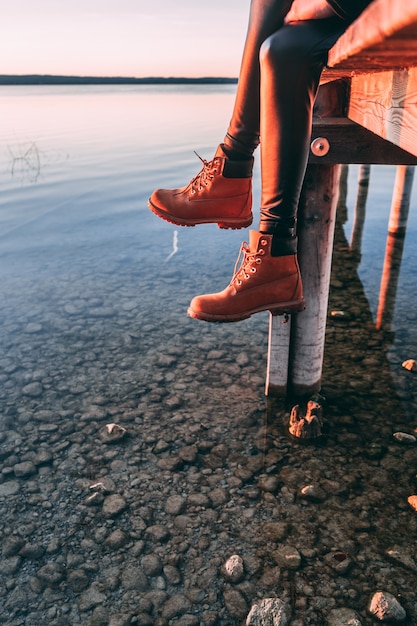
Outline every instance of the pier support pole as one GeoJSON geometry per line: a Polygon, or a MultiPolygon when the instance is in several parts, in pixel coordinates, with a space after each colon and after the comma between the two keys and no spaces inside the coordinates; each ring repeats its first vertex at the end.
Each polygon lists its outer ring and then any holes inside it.
{"type": "Polygon", "coordinates": [[[391,207],[382,277],[381,282],[376,322],[376,330],[390,330],[395,304],[398,281],[400,271],[407,224],[415,166],[398,166],[396,176],[391,207]]]}
{"type": "Polygon", "coordinates": [[[267,368],[265,395],[280,396],[285,397],[287,393],[288,377],[288,370],[290,343],[291,323],[291,315],[287,320],[282,316],[274,316],[270,313],[269,328],[268,361],[267,368]]]}
{"type": "Polygon", "coordinates": [[[366,214],[366,205],[368,193],[371,167],[369,164],[364,164],[360,166],[358,176],[358,189],[354,211],[354,221],[351,235],[350,246],[351,251],[357,254],[359,258],[361,254],[362,238],[366,214]]]}
{"type": "Polygon", "coordinates": [[[307,308],[303,312],[292,316],[289,362],[289,392],[296,397],[308,396],[320,391],[323,360],[329,288],[336,212],[339,190],[340,165],[316,165],[310,164],[307,169],[299,210],[298,236],[299,240],[299,259],[307,308]]]}

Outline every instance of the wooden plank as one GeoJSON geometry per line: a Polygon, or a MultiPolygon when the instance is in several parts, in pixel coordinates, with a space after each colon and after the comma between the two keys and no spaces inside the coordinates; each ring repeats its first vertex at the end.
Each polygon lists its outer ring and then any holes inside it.
{"type": "Polygon", "coordinates": [[[345,72],[346,76],[351,75],[352,71],[357,72],[378,71],[382,69],[398,69],[417,65],[417,0],[407,0],[403,2],[396,0],[375,0],[339,39],[329,53],[328,68],[323,75],[323,80],[328,80],[328,76],[337,71],[339,77],[345,72]]]}
{"type": "Polygon", "coordinates": [[[323,361],[328,299],[335,221],[339,190],[340,165],[314,165],[310,164],[307,169],[299,209],[298,235],[299,239],[299,259],[307,308],[292,318],[291,333],[289,379],[289,392],[295,396],[308,396],[320,390],[323,361]]]}
{"type": "Polygon", "coordinates": [[[319,138],[323,138],[329,143],[329,150],[321,156],[316,156],[310,150],[309,162],[315,164],[368,164],[417,165],[417,156],[416,156],[383,139],[360,125],[344,117],[331,117],[320,118],[314,117],[311,139],[311,143],[319,138]]]}
{"type": "Polygon", "coordinates": [[[352,77],[348,112],[348,117],[357,123],[408,152],[417,156],[417,67],[407,70],[382,72],[352,77]]]}

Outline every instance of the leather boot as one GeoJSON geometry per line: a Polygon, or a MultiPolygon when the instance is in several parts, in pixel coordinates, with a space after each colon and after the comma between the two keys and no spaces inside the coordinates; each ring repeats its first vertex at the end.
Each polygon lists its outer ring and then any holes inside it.
{"type": "Polygon", "coordinates": [[[189,317],[211,322],[233,322],[245,319],[258,312],[268,310],[274,315],[278,315],[300,311],[306,308],[302,293],[302,283],[297,258],[295,254],[283,256],[271,256],[272,235],[265,235],[252,230],[250,234],[250,243],[242,243],[241,252],[236,263],[234,275],[229,285],[222,292],[198,296],[191,301],[188,313],[189,317]],[[242,263],[237,267],[242,253],[242,263]]]}
{"type": "Polygon", "coordinates": [[[243,161],[231,161],[224,152],[222,145],[219,146],[212,161],[208,161],[200,158],[203,163],[203,167],[187,186],[173,190],[161,189],[154,191],[149,200],[148,205],[152,212],[163,219],[174,224],[184,226],[193,226],[204,223],[218,223],[219,228],[226,228],[237,229],[247,227],[252,223],[252,180],[253,158],[243,161]]]}

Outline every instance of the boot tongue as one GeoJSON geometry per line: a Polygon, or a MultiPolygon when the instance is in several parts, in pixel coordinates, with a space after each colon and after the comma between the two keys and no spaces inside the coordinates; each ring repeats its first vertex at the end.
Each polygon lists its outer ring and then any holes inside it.
{"type": "Polygon", "coordinates": [[[222,144],[220,144],[217,148],[216,152],[215,153],[214,158],[219,157],[224,158],[228,158],[226,154],[223,149],[222,144]]]}
{"type": "Polygon", "coordinates": [[[249,247],[251,252],[253,253],[257,252],[257,251],[259,247],[259,240],[265,235],[254,230],[250,230],[249,233],[249,247]]]}

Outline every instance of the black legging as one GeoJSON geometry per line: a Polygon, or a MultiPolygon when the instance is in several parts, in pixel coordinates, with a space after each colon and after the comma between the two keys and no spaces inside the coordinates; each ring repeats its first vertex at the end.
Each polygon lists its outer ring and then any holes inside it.
{"type": "Polygon", "coordinates": [[[284,24],[283,19],[291,4],[291,0],[252,0],[247,38],[245,44],[233,114],[224,142],[230,148],[251,155],[260,142],[261,148],[262,189],[259,230],[264,233],[277,234],[285,237],[294,235],[298,204],[308,158],[312,119],[312,112],[322,70],[326,63],[328,51],[347,27],[348,23],[337,17],[284,24]]]}

